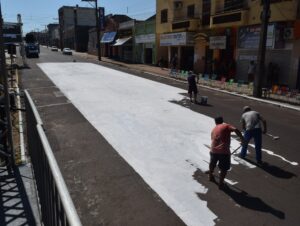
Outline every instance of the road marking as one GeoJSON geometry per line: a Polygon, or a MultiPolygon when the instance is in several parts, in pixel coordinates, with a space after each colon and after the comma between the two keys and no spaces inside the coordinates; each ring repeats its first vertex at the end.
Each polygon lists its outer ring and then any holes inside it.
{"type": "Polygon", "coordinates": [[[67,102],[63,103],[51,104],[38,106],[36,107],[38,108],[53,107],[58,106],[71,104],[71,102],[67,102]]]}
{"type": "MultiPolygon", "coordinates": [[[[297,162],[293,162],[288,160],[284,157],[273,152],[273,151],[266,149],[262,148],[262,152],[263,151],[270,155],[277,157],[290,164],[294,166],[296,166],[300,164],[297,162]]],[[[254,148],[255,148],[255,145],[251,144],[248,145],[250,146],[254,148]]]]}

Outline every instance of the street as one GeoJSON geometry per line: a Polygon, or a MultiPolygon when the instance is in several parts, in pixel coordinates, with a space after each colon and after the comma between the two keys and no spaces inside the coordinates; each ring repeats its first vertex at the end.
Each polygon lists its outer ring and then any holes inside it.
{"type": "MultiPolygon", "coordinates": [[[[100,65],[92,59],[86,59],[79,55],[69,56],[41,47],[40,58],[26,59],[30,68],[21,71],[21,87],[29,91],[39,111],[49,140],[83,225],[218,225],[298,225],[300,220],[298,212],[300,196],[299,169],[300,156],[299,152],[300,112],[264,103],[206,89],[200,87],[200,95],[208,96],[208,106],[195,105],[189,102],[185,83],[122,68],[101,62],[100,65]],[[221,114],[225,121],[241,129],[240,120],[242,109],[244,105],[249,105],[267,119],[269,133],[280,137],[279,141],[267,136],[263,136],[263,166],[259,167],[255,165],[255,152],[251,144],[247,162],[239,158],[237,152],[232,158],[232,167],[227,178],[228,190],[220,191],[215,183],[209,182],[207,176],[204,172],[208,169],[210,137],[210,132],[214,125],[213,118],[221,114]]],[[[239,146],[238,140],[232,139],[232,151],[239,146]]]]}

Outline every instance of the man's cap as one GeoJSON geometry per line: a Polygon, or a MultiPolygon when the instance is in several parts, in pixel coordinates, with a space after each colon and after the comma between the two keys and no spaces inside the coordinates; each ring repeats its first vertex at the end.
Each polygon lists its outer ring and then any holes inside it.
{"type": "Polygon", "coordinates": [[[189,71],[188,74],[191,75],[193,74],[193,71],[189,71]]]}
{"type": "Polygon", "coordinates": [[[250,110],[252,109],[248,106],[244,106],[243,108],[243,112],[245,112],[250,110]]]}

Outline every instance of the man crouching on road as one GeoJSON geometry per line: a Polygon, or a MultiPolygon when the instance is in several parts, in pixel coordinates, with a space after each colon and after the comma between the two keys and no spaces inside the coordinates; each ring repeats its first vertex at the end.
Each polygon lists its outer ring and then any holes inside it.
{"type": "Polygon", "coordinates": [[[215,181],[213,174],[215,168],[218,162],[218,166],[220,170],[219,190],[224,188],[224,180],[226,176],[227,172],[230,168],[231,162],[231,154],[230,150],[231,132],[235,132],[240,139],[243,144],[244,138],[239,130],[231,125],[223,122],[223,117],[216,117],[215,120],[216,125],[211,133],[211,141],[212,139],[210,155],[209,172],[209,181],[215,181]]]}

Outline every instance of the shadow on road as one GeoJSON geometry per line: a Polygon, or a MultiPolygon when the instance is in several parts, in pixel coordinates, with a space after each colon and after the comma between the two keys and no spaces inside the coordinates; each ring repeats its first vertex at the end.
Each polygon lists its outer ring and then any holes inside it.
{"type": "Polygon", "coordinates": [[[224,190],[218,190],[217,181],[213,182],[208,181],[207,174],[198,169],[194,172],[193,178],[201,184],[208,188],[207,194],[197,193],[198,197],[202,200],[206,200],[208,202],[208,206],[221,205],[223,208],[232,208],[232,206],[230,207],[230,202],[219,195],[217,195],[219,200],[220,204],[213,203],[209,203],[210,198],[214,199],[216,196],[216,192],[225,194],[230,197],[230,199],[236,204],[233,206],[241,206],[245,208],[253,210],[272,214],[274,216],[280,219],[285,219],[285,213],[272,207],[264,202],[264,201],[257,197],[252,196],[247,192],[241,189],[236,186],[227,185],[224,190]],[[215,190],[213,189],[217,189],[217,191],[215,190]]]}
{"type": "Polygon", "coordinates": [[[281,219],[285,219],[285,215],[284,212],[275,209],[268,205],[258,197],[254,197],[248,194],[247,192],[243,191],[237,191],[233,189],[234,187],[230,188],[232,187],[227,186],[226,189],[223,190],[225,194],[226,194],[232,198],[237,204],[246,208],[258,211],[269,213],[281,219]]]}
{"type": "Polygon", "coordinates": [[[21,175],[18,168],[15,168],[13,173],[9,174],[5,168],[0,168],[0,226],[11,225],[26,225],[35,226],[36,224],[29,202],[28,198],[26,194],[21,175]]]}
{"type": "Polygon", "coordinates": [[[289,179],[293,177],[298,177],[295,174],[278,167],[274,165],[272,165],[266,162],[263,162],[263,164],[259,165],[255,162],[249,159],[245,158],[244,160],[254,165],[255,165],[271,175],[280,178],[285,179],[289,179]]]}
{"type": "Polygon", "coordinates": [[[193,110],[192,108],[197,106],[206,107],[213,107],[213,105],[207,104],[196,103],[195,105],[195,103],[190,101],[189,98],[186,93],[179,93],[184,96],[185,96],[184,98],[179,101],[174,101],[176,100],[169,101],[172,103],[174,103],[184,107],[189,108],[192,110],[193,110]]]}

